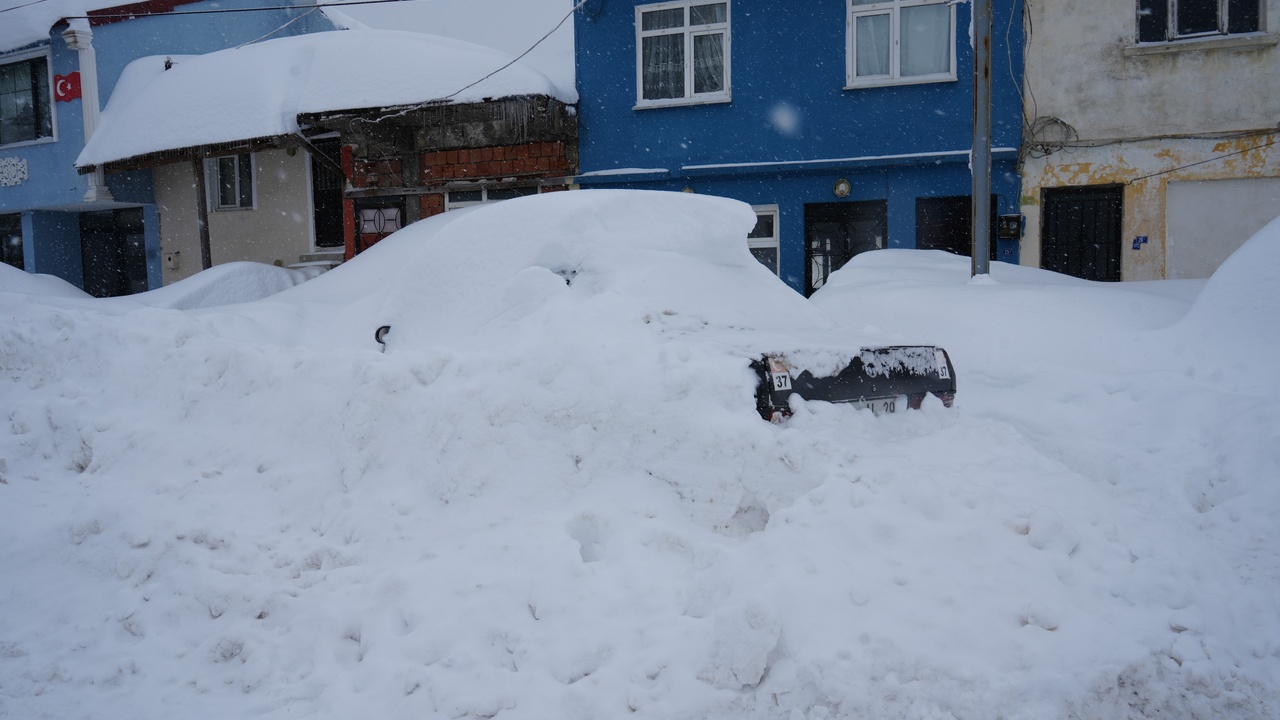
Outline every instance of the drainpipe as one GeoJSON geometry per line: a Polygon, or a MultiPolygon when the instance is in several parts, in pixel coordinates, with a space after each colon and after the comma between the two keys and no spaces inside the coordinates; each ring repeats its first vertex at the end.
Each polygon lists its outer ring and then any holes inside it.
{"type": "MultiPolygon", "coordinates": [[[[92,45],[93,34],[87,18],[70,19],[68,29],[62,32],[62,36],[69,48],[78,51],[81,80],[82,106],[84,137],[86,144],[95,131],[99,121],[100,111],[96,52],[92,45]]],[[[89,186],[84,198],[85,203],[108,202],[115,200],[106,185],[102,168],[98,166],[88,177],[89,186]]]]}
{"type": "Polygon", "coordinates": [[[991,78],[992,0],[973,0],[971,4],[974,54],[973,95],[973,131],[971,149],[972,186],[971,201],[972,217],[971,276],[989,275],[990,231],[991,145],[992,127],[992,85],[991,78]]]}

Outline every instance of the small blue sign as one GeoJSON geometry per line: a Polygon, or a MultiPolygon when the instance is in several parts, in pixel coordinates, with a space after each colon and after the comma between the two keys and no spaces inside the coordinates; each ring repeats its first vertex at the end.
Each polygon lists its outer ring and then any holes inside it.
{"type": "Polygon", "coordinates": [[[1139,250],[1141,246],[1148,243],[1148,236],[1136,236],[1133,241],[1132,248],[1134,250],[1139,250]]]}

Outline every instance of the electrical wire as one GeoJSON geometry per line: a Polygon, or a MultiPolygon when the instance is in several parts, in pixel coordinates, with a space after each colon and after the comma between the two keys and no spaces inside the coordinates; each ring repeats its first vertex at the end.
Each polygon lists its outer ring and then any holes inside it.
{"type": "Polygon", "coordinates": [[[308,12],[293,18],[284,23],[275,29],[260,37],[237,45],[235,50],[248,45],[259,42],[267,38],[272,36],[291,25],[305,18],[320,9],[319,7],[312,7],[308,12]]]}
{"type": "Polygon", "coordinates": [[[1159,172],[1153,173],[1128,180],[1125,183],[1131,185],[1139,181],[1172,173],[1184,169],[1201,165],[1231,157],[1244,154],[1251,151],[1266,149],[1277,143],[1273,138],[1265,144],[1243,149],[1195,162],[1167,169],[1159,172]]]}
{"type": "MultiPolygon", "coordinates": [[[[156,16],[173,16],[219,14],[246,12],[255,12],[301,10],[311,11],[319,8],[380,4],[400,2],[405,0],[351,0],[347,2],[321,2],[305,5],[288,5],[260,6],[240,8],[220,8],[201,10],[176,10],[154,13],[100,13],[96,12],[91,15],[68,15],[63,19],[87,19],[94,20],[132,18],[156,16]]],[[[35,2],[42,2],[46,0],[35,0],[35,2]]]]}
{"type": "Polygon", "coordinates": [[[4,13],[40,4],[49,1],[47,0],[32,0],[34,1],[19,5],[0,9],[0,13],[4,13]]]}
{"type": "Polygon", "coordinates": [[[481,83],[517,63],[544,42],[553,34],[560,29],[563,25],[577,10],[585,5],[588,0],[579,0],[561,19],[553,28],[536,41],[530,47],[501,66],[482,77],[453,92],[441,97],[418,103],[404,108],[394,113],[382,115],[375,119],[357,118],[358,122],[375,123],[407,115],[412,112],[431,106],[447,102],[463,92],[481,83]]]}

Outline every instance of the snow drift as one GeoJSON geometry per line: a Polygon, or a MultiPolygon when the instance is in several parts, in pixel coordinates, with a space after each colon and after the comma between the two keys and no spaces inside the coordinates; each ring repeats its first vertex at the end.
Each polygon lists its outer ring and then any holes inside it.
{"type": "Polygon", "coordinates": [[[1280,476],[1275,391],[1242,395],[1176,348],[1199,285],[1100,286],[997,263],[990,284],[969,284],[966,260],[937,253],[881,252],[857,257],[810,304],[754,262],[742,241],[754,218],[744,204],[684,194],[589,191],[526,198],[415,223],[337,270],[252,303],[183,311],[145,306],[104,311],[102,302],[0,290],[0,367],[8,378],[0,397],[0,544],[0,713],[18,717],[300,717],[1003,718],[1274,717],[1280,677],[1275,477],[1280,476]],[[960,378],[956,405],[886,416],[818,403],[801,404],[785,426],[755,416],[750,354],[781,347],[822,351],[903,341],[937,343],[950,350],[960,378]],[[390,324],[384,353],[372,335],[390,324]]]}

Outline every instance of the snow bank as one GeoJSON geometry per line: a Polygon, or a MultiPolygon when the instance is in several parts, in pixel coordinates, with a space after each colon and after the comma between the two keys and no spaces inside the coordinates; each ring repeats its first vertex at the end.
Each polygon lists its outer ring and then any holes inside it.
{"type": "Polygon", "coordinates": [[[16,293],[45,296],[86,299],[91,297],[82,290],[61,279],[51,275],[27,273],[23,271],[6,264],[0,263],[0,292],[16,293]]]}
{"type": "Polygon", "coordinates": [[[1239,397],[1160,354],[1200,287],[1096,286],[998,266],[989,285],[969,284],[964,258],[887,251],[857,258],[811,305],[753,261],[742,240],[755,218],[744,204],[684,194],[583,191],[516,200],[416,223],[332,272],[254,303],[187,311],[148,307],[104,314],[101,303],[0,294],[0,366],[5,374],[0,454],[0,587],[0,715],[39,717],[188,717],[821,718],[1268,718],[1277,706],[1280,666],[1274,477],[1280,476],[1275,397],[1239,397]],[[748,356],[765,348],[849,347],[905,339],[942,342],[960,375],[956,406],[878,417],[852,408],[806,403],[781,427],[756,417],[748,356]],[[378,325],[391,325],[384,353],[372,336],[378,325]]]}
{"type": "Polygon", "coordinates": [[[223,306],[250,302],[263,299],[318,276],[325,270],[318,268],[293,269],[252,262],[232,262],[218,265],[167,286],[151,291],[113,299],[107,302],[126,305],[140,304],[152,307],[185,310],[223,306]]]}

